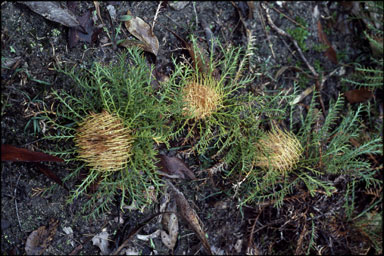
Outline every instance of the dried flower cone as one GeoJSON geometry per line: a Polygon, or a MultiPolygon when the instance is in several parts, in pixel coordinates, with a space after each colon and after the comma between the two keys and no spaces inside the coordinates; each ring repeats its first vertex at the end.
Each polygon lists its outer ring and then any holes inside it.
{"type": "Polygon", "coordinates": [[[289,133],[281,130],[277,128],[271,131],[256,144],[257,152],[256,165],[263,168],[268,168],[278,170],[283,173],[292,170],[297,163],[303,151],[302,147],[299,141],[294,134],[289,133]]]}
{"type": "Polygon", "coordinates": [[[118,117],[105,111],[98,114],[92,114],[85,119],[79,126],[76,133],[75,142],[78,149],[79,158],[86,162],[88,166],[94,169],[102,171],[117,171],[122,169],[128,160],[131,152],[131,146],[132,140],[129,131],[118,117]]]}
{"type": "Polygon", "coordinates": [[[186,104],[186,107],[183,109],[185,113],[192,115],[196,119],[202,119],[206,117],[211,115],[217,108],[221,102],[221,96],[215,88],[216,81],[212,78],[202,78],[201,81],[195,80],[189,83],[183,90],[183,100],[186,104]]]}

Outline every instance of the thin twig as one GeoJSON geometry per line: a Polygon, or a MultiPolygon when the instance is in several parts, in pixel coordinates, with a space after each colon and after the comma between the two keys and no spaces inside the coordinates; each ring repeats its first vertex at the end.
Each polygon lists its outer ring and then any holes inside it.
{"type": "Polygon", "coordinates": [[[274,7],[272,7],[272,9],[284,16],[286,18],[290,21],[306,30],[308,30],[306,27],[299,23],[294,20],[285,14],[281,12],[281,11],[274,7]]]}
{"type": "Polygon", "coordinates": [[[317,79],[319,76],[318,74],[312,66],[308,61],[304,55],[296,40],[290,35],[283,30],[277,27],[272,20],[270,15],[269,12],[270,11],[268,7],[264,4],[266,3],[261,3],[261,5],[265,11],[269,25],[280,35],[288,37],[293,43],[299,53],[300,56],[311,72],[317,79]]]}
{"type": "Polygon", "coordinates": [[[196,3],[197,2],[193,1],[193,7],[195,15],[196,28],[198,28],[198,23],[199,25],[197,11],[196,7],[196,3]]]}
{"type": "MultiPolygon", "coordinates": [[[[262,17],[259,6],[257,9],[257,12],[259,19],[260,20],[264,31],[266,35],[267,41],[268,39],[268,44],[270,48],[273,58],[276,59],[276,56],[274,52],[272,42],[271,42],[269,33],[267,29],[266,28],[264,19],[262,17]]],[[[284,42],[285,44],[285,41],[284,42]]]]}
{"type": "Polygon", "coordinates": [[[14,192],[15,208],[18,222],[20,230],[21,232],[22,230],[19,214],[18,212],[17,199],[16,201],[17,188],[21,175],[20,173],[19,176],[17,180],[14,192]]]}
{"type": "Polygon", "coordinates": [[[162,1],[160,1],[157,8],[154,18],[151,29],[152,33],[153,33],[155,23],[157,19],[158,15],[159,14],[162,3],[162,1]]]}
{"type": "Polygon", "coordinates": [[[260,211],[256,218],[255,219],[255,220],[252,226],[249,239],[248,241],[248,245],[246,246],[248,246],[247,251],[252,247],[253,243],[253,238],[254,232],[256,225],[257,221],[264,209],[264,205],[263,207],[261,207],[260,211]]]}

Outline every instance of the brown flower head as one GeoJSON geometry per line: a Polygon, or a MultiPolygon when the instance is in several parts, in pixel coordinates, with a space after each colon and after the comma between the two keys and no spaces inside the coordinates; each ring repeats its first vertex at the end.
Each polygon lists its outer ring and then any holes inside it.
{"type": "Polygon", "coordinates": [[[184,113],[191,115],[194,119],[203,119],[209,116],[218,108],[222,101],[222,97],[220,93],[217,89],[217,82],[212,77],[205,76],[200,79],[194,79],[183,88],[183,100],[186,105],[183,109],[184,113]]]}
{"type": "Polygon", "coordinates": [[[262,168],[268,168],[278,170],[283,173],[292,170],[299,160],[301,155],[303,151],[302,147],[299,141],[294,134],[288,132],[284,132],[278,128],[269,132],[263,137],[260,139],[256,145],[257,149],[256,165],[262,168]]]}
{"type": "Polygon", "coordinates": [[[117,171],[122,169],[127,162],[131,152],[132,140],[129,129],[125,127],[120,118],[113,114],[104,111],[98,114],[91,113],[80,125],[76,132],[75,141],[78,151],[79,158],[87,163],[89,167],[102,171],[117,171]]]}

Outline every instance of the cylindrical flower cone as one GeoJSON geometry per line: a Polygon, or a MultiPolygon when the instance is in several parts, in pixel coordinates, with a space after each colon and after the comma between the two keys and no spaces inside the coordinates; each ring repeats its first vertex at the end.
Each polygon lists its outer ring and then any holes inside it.
{"type": "Polygon", "coordinates": [[[86,162],[88,167],[104,172],[121,170],[126,164],[131,153],[132,139],[129,129],[125,127],[122,121],[115,114],[111,114],[106,111],[104,111],[98,114],[91,114],[80,124],[75,137],[75,143],[78,149],[78,158],[86,162]]]}
{"type": "Polygon", "coordinates": [[[221,94],[217,91],[216,82],[213,78],[207,77],[205,76],[200,79],[193,80],[183,88],[183,100],[185,104],[183,111],[187,114],[191,115],[195,119],[203,119],[211,115],[218,107],[221,103],[222,99],[221,94]]]}
{"type": "Polygon", "coordinates": [[[277,170],[283,173],[291,171],[295,167],[299,160],[303,152],[303,149],[299,141],[294,134],[280,130],[281,129],[277,128],[269,132],[263,137],[260,139],[256,145],[257,148],[256,165],[262,168],[266,169],[270,169],[277,170]]]}

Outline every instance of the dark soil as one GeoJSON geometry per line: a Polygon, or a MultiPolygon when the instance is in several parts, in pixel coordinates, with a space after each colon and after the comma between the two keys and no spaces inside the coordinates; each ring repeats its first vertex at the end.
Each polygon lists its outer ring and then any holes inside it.
{"type": "MultiPolygon", "coordinates": [[[[311,234],[307,234],[303,229],[310,229],[313,222],[324,223],[324,229],[317,232],[315,249],[310,252],[323,254],[376,253],[369,241],[358,237],[351,225],[334,214],[342,211],[343,198],[340,194],[328,198],[324,195],[289,201],[279,210],[270,205],[237,208],[238,201],[228,194],[232,184],[223,180],[219,172],[210,178],[203,170],[210,166],[199,166],[199,160],[184,158],[197,177],[197,181],[173,181],[184,194],[200,218],[214,254],[243,254],[251,247],[254,254],[279,254],[306,253],[311,234]],[[329,239],[329,226],[334,227],[334,239],[329,239]],[[305,218],[307,209],[311,209],[312,220],[305,218]],[[299,243],[306,244],[302,249],[299,243]]],[[[95,61],[106,63],[113,61],[124,48],[103,45],[111,41],[103,30],[93,44],[80,42],[73,49],[68,46],[68,27],[48,20],[17,2],[1,2],[1,56],[12,59],[20,57],[19,61],[9,69],[1,68],[1,122],[2,144],[9,144],[39,152],[53,148],[43,137],[49,128],[43,120],[33,120],[46,107],[54,110],[56,103],[51,92],[56,89],[72,91],[74,84],[52,68],[58,63],[69,66],[89,67],[95,61]]],[[[110,235],[110,249],[114,250],[122,243],[129,231],[158,211],[158,203],[143,211],[127,211],[121,215],[125,223],[118,223],[119,212],[117,206],[96,220],[86,220],[77,214],[86,198],[82,198],[71,204],[66,203],[68,192],[60,187],[47,191],[54,183],[39,172],[36,163],[4,162],[1,167],[1,254],[25,254],[25,243],[31,232],[49,223],[51,217],[59,221],[57,231],[43,254],[70,254],[77,246],[82,245],[79,254],[100,254],[99,248],[93,245],[89,238],[101,232],[105,227],[110,235]],[[64,233],[64,228],[72,228],[73,236],[64,233]],[[37,195],[39,190],[48,192],[37,195]]],[[[256,39],[256,49],[250,63],[249,72],[259,73],[254,88],[280,89],[292,87],[293,81],[298,81],[302,90],[311,86],[310,82],[305,83],[296,70],[287,70],[281,78],[274,79],[276,73],[282,66],[297,66],[310,73],[290,40],[265,27],[268,23],[259,2],[255,2],[249,16],[249,6],[243,3],[236,3],[238,10],[229,2],[191,2],[181,9],[175,9],[172,2],[165,1],[156,21],[154,31],[160,43],[159,53],[156,59],[148,53],[148,61],[154,64],[159,74],[168,75],[173,71],[172,56],[178,58],[187,52],[179,49],[184,45],[169,30],[186,39],[193,34],[205,45],[206,35],[201,25],[202,19],[207,23],[215,36],[221,39],[224,45],[247,46],[246,29],[250,30],[256,39]],[[239,11],[243,16],[244,23],[239,19],[239,11]]],[[[327,80],[321,93],[325,106],[340,93],[355,88],[341,83],[341,76],[352,72],[351,62],[367,62],[370,57],[370,46],[362,35],[363,24],[357,20],[347,23],[348,28],[341,28],[328,21],[327,35],[339,57],[339,64],[333,64],[322,52],[313,50],[318,43],[317,25],[312,14],[315,4],[324,17],[351,18],[350,13],[338,3],[320,2],[288,2],[281,6],[275,3],[270,4],[292,19],[299,17],[308,27],[309,32],[305,44],[308,50],[303,53],[319,73],[328,74],[343,65],[345,72],[336,75],[327,80]]],[[[108,22],[107,4],[114,5],[118,17],[126,14],[128,10],[151,25],[159,2],[101,2],[100,8],[107,30],[113,34],[120,21],[108,22]]],[[[205,254],[204,250],[198,238],[185,222],[181,221],[179,237],[173,254],[205,254]]],[[[140,240],[134,237],[127,247],[137,254],[170,254],[158,236],[153,242],[140,240]]],[[[277,26],[285,31],[298,27],[275,11],[271,10],[271,17],[277,26]]],[[[71,171],[71,166],[61,163],[45,164],[62,179],[71,171]]],[[[159,222],[151,221],[138,234],[151,234],[159,228],[159,222]]],[[[372,197],[359,193],[356,200],[356,208],[361,210],[372,197]]],[[[94,10],[94,2],[80,2],[78,16],[90,9],[94,10]]],[[[120,33],[118,39],[131,37],[123,25],[124,33],[120,33]]],[[[95,25],[102,24],[99,18],[95,25]]],[[[309,96],[303,102],[311,101],[309,96]]]]}

